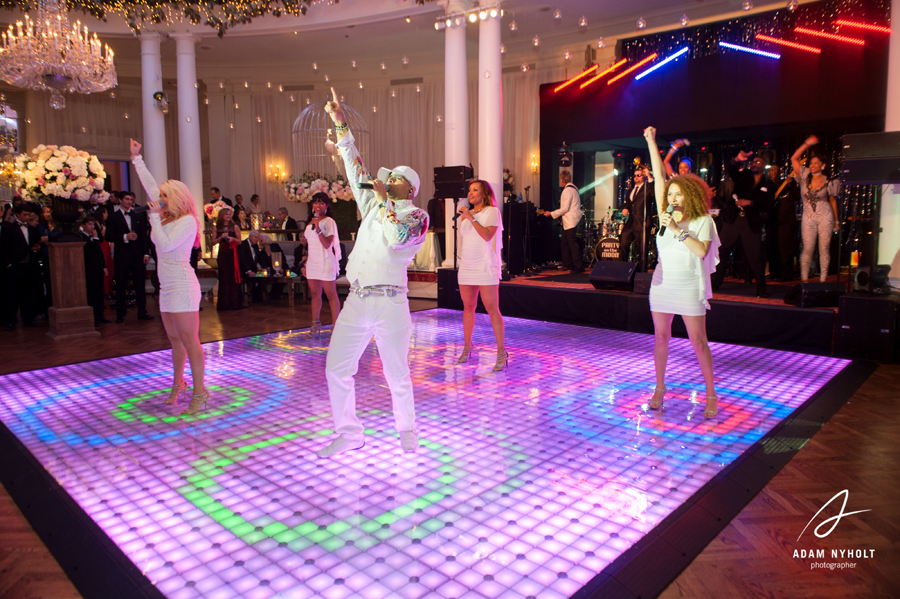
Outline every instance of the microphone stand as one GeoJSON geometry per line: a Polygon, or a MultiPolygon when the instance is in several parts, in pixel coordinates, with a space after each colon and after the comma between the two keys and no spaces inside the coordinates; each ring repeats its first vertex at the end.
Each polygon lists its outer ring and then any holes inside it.
{"type": "Polygon", "coordinates": [[[533,208],[530,203],[529,194],[530,186],[526,186],[524,190],[525,192],[525,202],[524,206],[525,210],[525,257],[524,272],[527,273],[532,274],[540,271],[534,265],[532,261],[530,225],[530,212],[533,208]]]}
{"type": "Polygon", "coordinates": [[[644,219],[642,225],[642,241],[641,268],[641,272],[646,272],[647,265],[646,260],[647,254],[646,233],[648,225],[648,214],[647,193],[646,193],[649,183],[646,178],[642,186],[643,200],[643,207],[644,219]]]}

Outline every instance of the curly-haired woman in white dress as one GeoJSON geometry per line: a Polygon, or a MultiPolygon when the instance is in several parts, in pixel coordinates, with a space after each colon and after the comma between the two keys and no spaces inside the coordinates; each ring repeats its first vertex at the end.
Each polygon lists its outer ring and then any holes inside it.
{"type": "Polygon", "coordinates": [[[461,223],[459,228],[460,242],[460,264],[458,274],[458,282],[464,306],[463,320],[464,338],[464,348],[456,363],[461,364],[468,360],[472,347],[472,337],[479,294],[490,318],[497,343],[497,358],[493,371],[502,371],[506,366],[509,356],[505,349],[505,332],[503,319],[499,311],[499,284],[501,272],[502,220],[499,209],[495,205],[494,194],[489,182],[476,179],[469,184],[468,199],[472,209],[462,206],[459,210],[461,223]]]}
{"type": "Polygon", "coordinates": [[[320,318],[323,290],[328,300],[333,324],[337,322],[340,311],[340,301],[336,287],[336,282],[341,256],[337,225],[331,216],[329,197],[325,192],[317,192],[311,200],[312,217],[303,234],[308,242],[307,258],[304,271],[310,288],[311,300],[312,323],[308,336],[318,335],[321,329],[320,318]]]}
{"type": "Polygon", "coordinates": [[[708,212],[712,193],[704,181],[693,174],[678,175],[666,180],[655,138],[656,128],[649,127],[643,132],[648,145],[655,182],[655,194],[660,222],[664,230],[656,237],[658,250],[659,262],[653,274],[649,298],[655,333],[654,357],[656,373],[656,389],[648,405],[652,410],[662,407],[666,391],[665,376],[672,322],[675,314],[681,315],[700,366],[706,386],[706,405],[704,416],[711,419],[719,413],[713,377],[713,361],[706,334],[706,313],[712,293],[710,276],[719,261],[718,250],[720,243],[714,222],[708,212]]]}
{"type": "Polygon", "coordinates": [[[192,377],[192,398],[189,406],[181,415],[193,415],[206,405],[210,393],[204,386],[205,358],[199,338],[199,304],[201,296],[200,285],[190,263],[191,250],[200,245],[200,225],[194,201],[186,185],[178,180],[169,180],[158,185],[145,165],[139,153],[142,145],[131,139],[130,146],[133,164],[149,197],[151,238],[157,249],[157,266],[160,282],[159,308],[167,335],[172,345],[174,378],[172,391],[165,404],[175,403],[181,395],[186,394],[187,384],[184,379],[185,360],[190,360],[192,377]]]}

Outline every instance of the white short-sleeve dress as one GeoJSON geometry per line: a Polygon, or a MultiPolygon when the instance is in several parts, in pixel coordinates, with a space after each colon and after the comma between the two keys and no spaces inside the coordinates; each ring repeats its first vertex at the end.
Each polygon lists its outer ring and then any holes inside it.
{"type": "Polygon", "coordinates": [[[334,220],[329,217],[325,217],[320,221],[319,226],[325,237],[333,236],[331,248],[324,248],[312,224],[307,225],[304,234],[308,242],[308,258],[306,264],[306,278],[316,280],[335,281],[339,270],[339,262],[341,257],[337,226],[334,220]]]}
{"type": "Polygon", "coordinates": [[[458,275],[458,283],[465,285],[498,285],[501,276],[502,222],[500,210],[493,206],[488,206],[477,213],[473,213],[474,219],[484,227],[497,226],[496,231],[490,242],[485,241],[479,234],[468,220],[463,220],[459,227],[460,243],[460,261],[458,275]]]}
{"type": "Polygon", "coordinates": [[[710,277],[719,261],[719,238],[712,217],[708,215],[668,226],[663,236],[656,236],[659,260],[653,275],[649,297],[651,312],[674,314],[686,316],[703,316],[710,307],[708,301],[712,296],[710,277]],[[688,249],[684,243],[677,240],[676,235],[686,229],[690,237],[696,240],[710,242],[709,252],[705,258],[700,258],[688,249]]]}

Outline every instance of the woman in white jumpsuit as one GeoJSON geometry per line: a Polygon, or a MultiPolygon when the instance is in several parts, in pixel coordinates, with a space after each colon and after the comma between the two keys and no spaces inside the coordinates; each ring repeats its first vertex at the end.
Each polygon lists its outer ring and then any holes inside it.
{"type": "Polygon", "coordinates": [[[811,153],[806,167],[801,164],[800,159],[804,151],[817,144],[819,139],[811,135],[797,150],[791,159],[795,179],[800,187],[803,206],[801,229],[803,247],[800,259],[801,281],[808,282],[814,250],[817,244],[819,249],[820,273],[820,282],[826,282],[830,260],[830,247],[832,235],[840,229],[836,197],[840,191],[840,183],[837,179],[829,181],[823,170],[824,163],[819,157],[811,153]]]}

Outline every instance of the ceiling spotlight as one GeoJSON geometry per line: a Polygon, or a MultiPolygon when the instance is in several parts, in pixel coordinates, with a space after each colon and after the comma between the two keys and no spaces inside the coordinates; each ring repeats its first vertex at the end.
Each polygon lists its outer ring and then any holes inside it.
{"type": "Polygon", "coordinates": [[[417,84],[416,87],[416,93],[420,93],[421,92],[421,88],[420,85],[417,84]]]}
{"type": "Polygon", "coordinates": [[[385,62],[381,62],[380,65],[380,69],[383,71],[385,71],[387,67],[385,62]]]}
{"type": "Polygon", "coordinates": [[[638,29],[642,30],[646,28],[647,24],[645,19],[641,16],[637,21],[636,25],[638,29]]]}
{"type": "Polygon", "coordinates": [[[566,61],[570,60],[572,56],[570,51],[568,50],[570,49],[566,49],[563,56],[566,61]]]}
{"type": "Polygon", "coordinates": [[[355,60],[351,60],[351,68],[355,69],[356,67],[357,69],[357,63],[355,60]]]}
{"type": "Polygon", "coordinates": [[[405,66],[407,66],[409,64],[409,60],[407,56],[404,55],[401,60],[402,64],[405,66]]]}
{"type": "Polygon", "coordinates": [[[289,101],[291,102],[295,102],[295,97],[292,93],[289,97],[289,101]]]}
{"type": "Polygon", "coordinates": [[[473,12],[469,14],[468,18],[470,22],[475,23],[477,20],[477,14],[474,12],[473,12]]]}
{"type": "Polygon", "coordinates": [[[324,80],[327,82],[331,81],[330,80],[329,75],[327,74],[324,75],[324,80]]]}
{"type": "Polygon", "coordinates": [[[554,20],[559,21],[562,19],[561,11],[557,9],[554,13],[553,16],[554,20]]]}
{"type": "Polygon", "coordinates": [[[247,81],[244,82],[244,87],[247,88],[249,87],[249,85],[247,81]]]}
{"type": "Polygon", "coordinates": [[[541,42],[540,38],[536,35],[533,39],[532,41],[533,47],[537,48],[538,47],[540,46],[541,42]]]}
{"type": "Polygon", "coordinates": [[[219,87],[220,89],[224,89],[224,82],[220,81],[219,83],[219,87]]]}
{"type": "Polygon", "coordinates": [[[604,38],[600,37],[597,41],[597,45],[598,49],[602,49],[606,47],[606,43],[604,38]]]}
{"type": "Polygon", "coordinates": [[[363,82],[360,80],[358,84],[360,90],[364,88],[363,82]]]}
{"type": "Polygon", "coordinates": [[[440,30],[444,27],[443,24],[444,23],[435,22],[434,26],[435,30],[439,31],[440,30]]]}
{"type": "Polygon", "coordinates": [[[316,62],[313,62],[312,65],[312,69],[315,71],[319,70],[316,62]]]}
{"type": "Polygon", "coordinates": [[[412,22],[411,21],[410,17],[406,17],[405,20],[408,23],[412,22]]]}
{"type": "Polygon", "coordinates": [[[498,13],[497,9],[496,8],[492,8],[490,11],[490,15],[492,18],[496,18],[498,13]]]}
{"type": "Polygon", "coordinates": [[[305,100],[305,104],[308,105],[310,105],[311,100],[310,99],[308,96],[305,100]]]}
{"type": "Polygon", "coordinates": [[[683,14],[680,21],[681,26],[684,27],[688,26],[689,22],[690,22],[689,17],[685,14],[683,14]]]}
{"type": "Polygon", "coordinates": [[[480,11],[478,15],[480,20],[484,21],[487,17],[487,12],[483,10],[481,11],[480,11]]]}
{"type": "Polygon", "coordinates": [[[377,113],[377,106],[375,105],[372,106],[372,111],[373,113],[377,113]]]}
{"type": "Polygon", "coordinates": [[[789,0],[787,4],[787,9],[788,11],[793,12],[798,8],[799,4],[798,0],[789,0]]]}
{"type": "Polygon", "coordinates": [[[501,44],[500,47],[500,52],[501,54],[505,54],[506,52],[506,48],[505,44],[501,44]]]}
{"type": "Polygon", "coordinates": [[[587,27],[587,21],[585,16],[583,15],[579,20],[578,24],[579,28],[583,29],[587,27]]]}
{"type": "Polygon", "coordinates": [[[520,65],[520,69],[522,72],[526,72],[529,71],[530,68],[527,62],[523,62],[521,66],[520,65]]]}
{"type": "Polygon", "coordinates": [[[437,114],[436,117],[436,121],[439,123],[443,122],[442,121],[442,116],[439,114],[437,114]]]}
{"type": "Polygon", "coordinates": [[[278,86],[278,91],[281,92],[285,91],[283,90],[283,86],[281,85],[278,86]]]}
{"type": "Polygon", "coordinates": [[[742,10],[747,11],[751,10],[754,6],[754,3],[750,0],[744,0],[741,6],[742,10]]]}
{"type": "Polygon", "coordinates": [[[515,21],[511,21],[508,27],[511,32],[516,32],[518,28],[516,23],[515,21]]]}
{"type": "MultiPolygon", "coordinates": [[[[446,27],[451,27],[452,23],[452,20],[449,18],[447,18],[445,22],[446,27]]],[[[458,18],[457,20],[457,25],[458,23],[458,18]]]]}
{"type": "Polygon", "coordinates": [[[267,82],[267,88],[271,88],[272,86],[271,82],[267,82]]]}
{"type": "Polygon", "coordinates": [[[395,98],[396,96],[396,90],[392,88],[390,93],[392,98],[395,98]]]}

